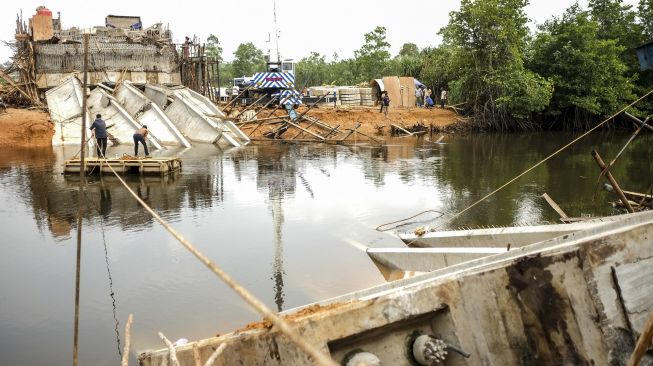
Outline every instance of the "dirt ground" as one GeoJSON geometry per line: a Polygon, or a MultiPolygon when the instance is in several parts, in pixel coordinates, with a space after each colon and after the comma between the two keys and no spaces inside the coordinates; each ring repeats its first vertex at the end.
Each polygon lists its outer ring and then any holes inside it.
{"type": "Polygon", "coordinates": [[[50,146],[54,132],[53,124],[48,113],[40,110],[22,109],[9,108],[5,113],[0,112],[0,146],[5,147],[9,146],[20,147],[39,147],[50,146]]]}
{"type": "MultiPolygon", "coordinates": [[[[390,135],[390,123],[406,128],[421,123],[428,127],[432,125],[440,129],[457,123],[459,118],[456,113],[448,109],[402,108],[391,108],[387,117],[379,111],[379,107],[358,107],[352,108],[334,107],[318,107],[310,110],[305,116],[317,118],[326,125],[333,127],[339,126],[339,130],[353,129],[358,123],[362,124],[356,131],[380,138],[390,135]]],[[[272,131],[280,125],[272,123],[261,126],[250,136],[255,139],[264,138],[265,133],[272,131]]],[[[282,136],[288,140],[301,131],[293,127],[282,136]]],[[[244,132],[248,134],[256,128],[256,123],[249,123],[241,126],[244,132]]],[[[311,127],[310,131],[323,135],[327,133],[327,129],[311,127]]],[[[299,139],[306,138],[313,138],[305,132],[299,139]]],[[[300,107],[297,111],[298,115],[305,111],[305,107],[300,107]]],[[[303,121],[300,126],[306,128],[310,122],[303,121]]],[[[261,112],[258,117],[265,117],[267,113],[261,112]]],[[[358,139],[365,139],[359,135],[358,139]]],[[[281,112],[277,114],[282,116],[281,112]]]]}

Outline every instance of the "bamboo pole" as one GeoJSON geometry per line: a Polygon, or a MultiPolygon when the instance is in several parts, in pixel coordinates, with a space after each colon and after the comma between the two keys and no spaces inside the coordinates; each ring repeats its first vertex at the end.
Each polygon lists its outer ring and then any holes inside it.
{"type": "MultiPolygon", "coordinates": [[[[648,116],[643,122],[633,116],[631,116],[631,117],[636,120],[640,122],[635,124],[639,125],[638,126],[636,130],[613,159],[608,166],[608,168],[611,168],[627,147],[641,131],[644,126],[648,126],[646,121],[650,120],[648,116]]],[[[602,174],[600,175],[603,175],[603,171],[602,174]]]]}
{"type": "Polygon", "coordinates": [[[629,360],[628,361],[627,366],[638,366],[642,357],[647,350],[650,345],[653,338],[653,309],[649,314],[649,316],[641,334],[638,339],[634,350],[629,360]]]}
{"type": "Polygon", "coordinates": [[[356,131],[356,133],[366,137],[375,142],[381,144],[383,144],[385,141],[374,137],[365,133],[358,131],[356,131]]]}
{"type": "Polygon", "coordinates": [[[598,153],[598,152],[594,150],[591,152],[593,157],[601,169],[602,171],[606,171],[606,178],[609,180],[618,196],[628,211],[631,213],[635,212],[633,208],[621,189],[617,182],[610,172],[598,153]]]}
{"type": "Polygon", "coordinates": [[[211,355],[207,360],[204,366],[213,366],[214,363],[219,356],[226,348],[226,343],[222,343],[211,355]]]}
{"type": "Polygon", "coordinates": [[[360,122],[358,123],[357,123],[353,129],[349,129],[345,136],[340,139],[341,142],[348,138],[351,134],[352,134],[361,126],[360,122]]]}
{"type": "Polygon", "coordinates": [[[284,121],[292,126],[297,128],[321,140],[325,140],[325,138],[319,135],[307,130],[296,124],[292,122],[288,119],[284,119],[284,121]]]}
{"type": "Polygon", "coordinates": [[[246,87],[234,98],[226,104],[223,108],[224,109],[231,106],[231,104],[235,102],[237,100],[246,92],[252,88],[250,87],[246,87]]]}
{"type": "Polygon", "coordinates": [[[169,351],[170,357],[171,363],[172,361],[172,366],[180,366],[179,362],[176,355],[176,351],[174,346],[165,336],[162,332],[158,332],[158,334],[161,339],[165,344],[167,347],[169,351]]]}
{"type": "Polygon", "coordinates": [[[244,121],[240,122],[235,122],[235,124],[239,126],[242,125],[249,124],[253,124],[261,122],[265,122],[273,120],[281,120],[282,118],[283,117],[274,116],[272,117],[264,118],[260,119],[244,121]]]}
{"type": "Polygon", "coordinates": [[[36,100],[26,92],[19,86],[13,81],[13,79],[2,70],[0,68],[0,78],[4,80],[12,87],[29,100],[36,106],[41,106],[41,105],[40,101],[36,100]]]}
{"type": "Polygon", "coordinates": [[[73,338],[73,366],[78,366],[79,325],[80,295],[81,266],[82,234],[83,200],[83,192],[85,180],[85,152],[86,130],[86,118],[87,98],[86,98],[88,58],[88,44],[89,36],[86,32],[84,35],[84,56],[83,89],[82,112],[81,136],[80,173],[80,179],[78,205],[77,231],[76,265],[75,288],[74,332],[73,338]]]}
{"type": "Polygon", "coordinates": [[[338,125],[334,127],[324,136],[325,138],[326,139],[337,131],[337,132],[341,132],[337,129],[341,126],[339,125],[338,125]]]}
{"type": "Polygon", "coordinates": [[[122,359],[122,363],[121,366],[128,366],[129,356],[130,347],[131,333],[131,327],[133,320],[133,314],[129,314],[125,328],[125,345],[123,351],[122,359]]]}
{"type": "MultiPolygon", "coordinates": [[[[638,126],[641,127],[643,127],[653,132],[653,127],[647,124],[646,121],[642,121],[638,118],[634,116],[627,112],[624,112],[624,115],[627,117],[638,126]]],[[[648,116],[647,119],[645,120],[648,120],[648,116]]]]}
{"type": "Polygon", "coordinates": [[[253,117],[255,117],[261,112],[264,110],[272,103],[277,99],[277,96],[274,96],[261,108],[255,113],[253,117]]]}
{"type": "MultiPolygon", "coordinates": [[[[304,130],[301,130],[298,134],[291,138],[292,139],[294,139],[298,137],[304,133],[304,130]]],[[[310,127],[312,127],[316,122],[316,121],[312,121],[306,128],[307,131],[310,127]]],[[[298,124],[300,123],[298,120],[298,124]]]]}
{"type": "Polygon", "coordinates": [[[283,121],[284,120],[280,117],[278,117],[274,116],[276,117],[265,118],[267,119],[258,120],[260,121],[254,129],[249,134],[249,136],[253,136],[251,135],[262,126],[266,120],[278,119],[283,121]]]}
{"type": "Polygon", "coordinates": [[[322,100],[328,95],[326,94],[322,96],[308,107],[306,110],[296,117],[296,120],[300,121],[302,117],[309,111],[314,107],[322,100]]]}

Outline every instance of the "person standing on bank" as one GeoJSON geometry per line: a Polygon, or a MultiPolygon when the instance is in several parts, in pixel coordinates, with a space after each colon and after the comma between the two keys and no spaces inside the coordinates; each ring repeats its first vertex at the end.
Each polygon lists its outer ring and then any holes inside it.
{"type": "Polygon", "coordinates": [[[387,91],[384,91],[383,94],[382,101],[382,105],[381,110],[384,111],[385,117],[387,118],[389,106],[390,104],[390,99],[387,91]]]}
{"type": "Polygon", "coordinates": [[[141,142],[144,148],[145,154],[147,156],[149,156],[149,153],[147,145],[145,140],[148,134],[148,129],[146,125],[144,125],[133,135],[135,156],[138,156],[138,143],[141,142]]]}
{"type": "Polygon", "coordinates": [[[95,135],[96,141],[96,150],[98,158],[105,158],[106,154],[107,142],[107,132],[106,125],[105,121],[101,119],[101,114],[97,114],[95,120],[90,128],[95,135]]]}
{"type": "Polygon", "coordinates": [[[447,102],[447,92],[444,88],[441,93],[440,104],[443,110],[447,102]]]}

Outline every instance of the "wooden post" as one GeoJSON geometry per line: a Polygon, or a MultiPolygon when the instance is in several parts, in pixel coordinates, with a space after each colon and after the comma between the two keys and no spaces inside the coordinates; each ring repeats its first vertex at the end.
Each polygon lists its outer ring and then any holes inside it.
{"type": "Polygon", "coordinates": [[[80,281],[81,277],[81,255],[83,203],[83,189],[85,181],[85,168],[86,122],[86,110],[87,106],[86,97],[87,79],[88,57],[88,47],[89,33],[84,33],[84,55],[83,91],[82,112],[81,135],[80,178],[78,205],[77,232],[76,266],[75,289],[74,332],[73,349],[73,366],[78,366],[79,324],[80,281]]]}
{"type": "Polygon", "coordinates": [[[591,151],[593,157],[601,169],[601,171],[606,171],[606,177],[610,182],[618,196],[628,211],[628,212],[633,213],[634,211],[630,203],[624,194],[617,182],[607,168],[607,167],[596,150],[591,151]]]}
{"type": "Polygon", "coordinates": [[[125,328],[125,345],[123,351],[122,359],[122,363],[121,366],[128,366],[129,356],[130,343],[131,333],[131,327],[133,320],[133,315],[129,314],[125,328]]]}
{"type": "Polygon", "coordinates": [[[172,363],[173,366],[180,366],[178,359],[177,359],[175,347],[173,345],[165,336],[162,332],[158,332],[159,336],[166,345],[169,351],[170,355],[170,359],[172,363]]]}
{"type": "Polygon", "coordinates": [[[640,336],[637,341],[635,348],[626,366],[638,366],[640,361],[644,354],[647,350],[650,345],[653,338],[653,309],[649,314],[649,316],[640,336]]]}
{"type": "Polygon", "coordinates": [[[570,218],[568,216],[559,206],[546,192],[542,196],[556,212],[557,212],[561,219],[566,219],[570,218]]]}

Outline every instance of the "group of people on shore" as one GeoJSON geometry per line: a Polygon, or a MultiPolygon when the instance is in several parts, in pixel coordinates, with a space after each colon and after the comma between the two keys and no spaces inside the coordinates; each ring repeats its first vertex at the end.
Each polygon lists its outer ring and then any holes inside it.
{"type": "MultiPolygon", "coordinates": [[[[423,86],[420,86],[415,89],[416,105],[418,107],[424,107],[429,109],[434,107],[435,103],[433,98],[431,89],[423,86]]],[[[382,91],[380,95],[380,106],[381,104],[380,113],[385,112],[386,117],[388,113],[388,108],[390,104],[390,99],[387,91],[382,91]]],[[[448,93],[446,89],[442,89],[440,96],[440,107],[444,108],[447,103],[448,93]]]]}
{"type": "MultiPolygon", "coordinates": [[[[416,105],[418,107],[434,108],[435,103],[434,98],[431,89],[423,86],[420,86],[415,89],[416,105]]],[[[442,89],[440,96],[440,107],[444,108],[447,102],[448,96],[446,89],[442,89]]]]}

